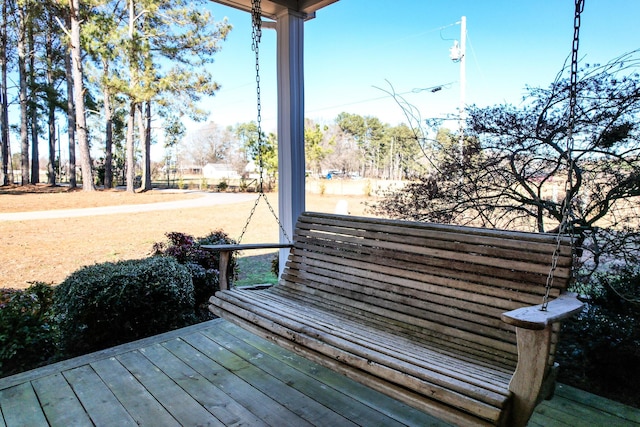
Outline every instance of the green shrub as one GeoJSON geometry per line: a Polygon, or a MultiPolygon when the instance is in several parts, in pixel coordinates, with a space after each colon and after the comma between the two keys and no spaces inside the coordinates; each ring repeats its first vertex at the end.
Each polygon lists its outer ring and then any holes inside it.
{"type": "Polygon", "coordinates": [[[279,258],[280,252],[279,252],[274,255],[274,256],[271,261],[271,272],[277,277],[279,277],[280,271],[280,267],[279,258]]]}
{"type": "Polygon", "coordinates": [[[206,190],[209,188],[209,184],[207,178],[203,177],[202,177],[200,181],[200,190],[206,190]]]}
{"type": "Polygon", "coordinates": [[[240,179],[239,190],[242,192],[246,192],[248,188],[248,184],[246,179],[247,178],[243,177],[240,179]]]}
{"type": "Polygon", "coordinates": [[[195,322],[193,285],[189,271],[172,258],[152,257],[146,259],[97,264],[83,268],[73,273],[55,289],[54,305],[60,336],[60,349],[67,356],[82,354],[189,325],[195,322]]]}
{"type": "Polygon", "coordinates": [[[562,337],[558,349],[558,360],[561,365],[560,380],[596,393],[611,396],[628,404],[640,405],[640,395],[637,388],[640,383],[640,372],[637,368],[640,363],[640,270],[625,267],[619,270],[596,275],[591,282],[577,286],[587,302],[583,311],[576,317],[563,323],[562,337]]]}
{"type": "MultiPolygon", "coordinates": [[[[154,243],[153,248],[153,255],[165,256],[174,258],[180,263],[186,266],[191,274],[194,286],[196,311],[200,319],[204,321],[213,318],[207,307],[209,298],[219,289],[219,254],[202,249],[201,245],[215,245],[236,243],[228,235],[220,230],[212,232],[205,236],[197,239],[187,234],[178,232],[166,233],[168,243],[154,243]]],[[[230,260],[227,274],[230,280],[235,280],[237,276],[237,259],[234,254],[230,260]]]]}
{"type": "Polygon", "coordinates": [[[49,285],[42,283],[35,283],[25,290],[0,289],[0,377],[9,375],[39,366],[55,354],[55,326],[51,309],[53,298],[53,288],[49,285]]]}
{"type": "Polygon", "coordinates": [[[178,179],[177,184],[177,188],[181,190],[184,190],[188,188],[188,184],[187,184],[182,176],[181,175],[178,179]]]}

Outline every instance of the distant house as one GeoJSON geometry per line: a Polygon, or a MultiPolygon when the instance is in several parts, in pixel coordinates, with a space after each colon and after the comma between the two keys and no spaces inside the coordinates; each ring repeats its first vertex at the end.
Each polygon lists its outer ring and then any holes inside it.
{"type": "Polygon", "coordinates": [[[239,179],[240,176],[231,164],[221,164],[207,163],[202,169],[202,171],[204,178],[219,179],[239,179]]]}
{"type": "Polygon", "coordinates": [[[198,175],[202,173],[202,167],[198,165],[181,165],[179,168],[180,173],[184,175],[184,174],[189,175],[198,175]]]}

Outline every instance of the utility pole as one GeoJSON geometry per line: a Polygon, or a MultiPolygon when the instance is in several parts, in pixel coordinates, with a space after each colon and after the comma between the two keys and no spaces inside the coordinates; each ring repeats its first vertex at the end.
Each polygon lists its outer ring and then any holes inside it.
{"type": "Polygon", "coordinates": [[[461,162],[461,166],[464,161],[464,130],[466,118],[466,111],[465,107],[466,97],[466,16],[461,16],[461,35],[460,48],[461,52],[460,67],[460,95],[459,118],[459,145],[461,162]]]}
{"type": "Polygon", "coordinates": [[[461,165],[463,161],[464,149],[464,126],[466,118],[465,106],[466,98],[466,20],[466,16],[462,16],[460,22],[461,29],[460,42],[456,41],[455,40],[454,45],[450,50],[450,56],[451,60],[460,64],[460,88],[459,121],[459,145],[461,165]]]}
{"type": "Polygon", "coordinates": [[[460,48],[461,52],[460,67],[460,118],[461,130],[464,126],[465,111],[466,91],[466,16],[461,16],[461,37],[460,48]]]}

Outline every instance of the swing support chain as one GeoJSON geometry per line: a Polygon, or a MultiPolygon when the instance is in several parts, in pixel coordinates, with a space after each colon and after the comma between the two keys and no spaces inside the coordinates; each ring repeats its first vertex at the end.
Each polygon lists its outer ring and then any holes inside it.
{"type": "MultiPolygon", "coordinates": [[[[577,104],[578,55],[579,47],[579,34],[581,22],[581,15],[584,9],[584,0],[575,0],[574,29],[570,74],[569,101],[567,141],[566,159],[568,168],[567,173],[567,178],[565,182],[565,197],[562,207],[562,217],[561,222],[558,227],[558,232],[556,242],[556,247],[552,256],[552,261],[550,270],[547,278],[543,300],[540,310],[547,311],[551,289],[552,289],[555,272],[560,253],[561,243],[562,234],[569,233],[574,260],[573,265],[575,265],[576,253],[574,249],[575,242],[575,238],[573,230],[574,218],[572,205],[574,193],[573,184],[574,160],[572,153],[574,149],[574,139],[573,130],[575,123],[575,112],[577,104]]],[[[572,268],[572,275],[575,273],[572,268]]]]}
{"type": "Polygon", "coordinates": [[[260,194],[263,194],[263,171],[264,167],[262,154],[263,148],[261,121],[261,108],[262,110],[261,99],[260,70],[259,59],[259,45],[261,40],[262,32],[261,0],[252,0],[252,49],[255,54],[255,65],[256,75],[255,79],[256,83],[256,98],[257,114],[256,118],[257,126],[257,137],[259,168],[260,174],[258,188],[260,194]]]}
{"type": "Polygon", "coordinates": [[[252,23],[252,49],[255,54],[256,87],[257,125],[257,141],[259,169],[258,188],[259,195],[254,204],[238,239],[240,244],[255,213],[261,198],[264,198],[266,204],[276,221],[283,236],[291,243],[289,236],[275,211],[264,192],[264,162],[263,158],[264,144],[261,122],[262,119],[261,114],[262,107],[261,102],[260,69],[259,60],[259,46],[262,34],[262,23],[261,0],[252,0],[252,7],[251,11],[252,23]]]}

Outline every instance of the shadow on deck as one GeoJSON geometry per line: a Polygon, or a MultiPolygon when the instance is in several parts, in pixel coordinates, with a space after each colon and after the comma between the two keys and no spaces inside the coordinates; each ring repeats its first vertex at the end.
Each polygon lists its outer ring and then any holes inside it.
{"type": "MultiPolygon", "coordinates": [[[[377,426],[411,425],[416,426],[443,426],[447,424],[309,361],[249,333],[222,319],[208,322],[72,359],[0,380],[0,426],[97,426],[246,425],[303,426],[307,425],[346,426],[352,425],[377,426]]],[[[640,411],[559,383],[554,399],[539,404],[529,426],[640,426],[640,411]]]]}

